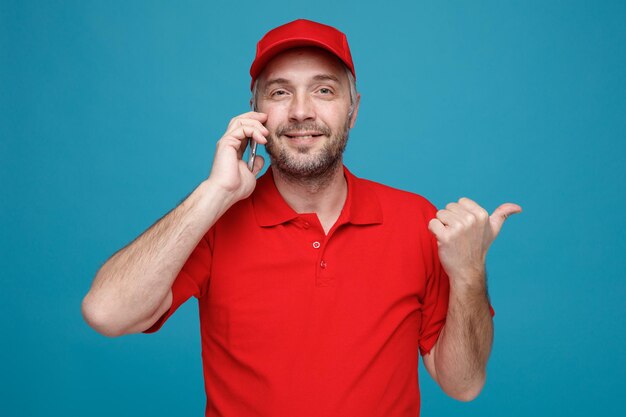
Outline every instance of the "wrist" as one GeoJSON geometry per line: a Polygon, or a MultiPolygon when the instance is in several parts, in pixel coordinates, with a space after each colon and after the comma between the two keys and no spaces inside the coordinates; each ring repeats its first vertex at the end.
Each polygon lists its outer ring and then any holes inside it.
{"type": "Polygon", "coordinates": [[[209,211],[213,212],[219,216],[222,214],[236,202],[236,198],[233,192],[227,190],[215,183],[209,179],[205,179],[197,188],[193,193],[197,193],[198,202],[203,211],[209,211]]]}
{"type": "Polygon", "coordinates": [[[451,289],[458,293],[479,294],[487,294],[486,275],[486,270],[483,264],[481,267],[469,268],[456,272],[457,271],[448,274],[451,289]]]}
{"type": "Polygon", "coordinates": [[[451,284],[449,299],[449,311],[450,315],[454,311],[459,312],[457,311],[465,312],[472,311],[476,312],[480,311],[486,314],[490,311],[490,301],[487,288],[486,286],[474,285],[460,285],[452,286],[451,284]]]}

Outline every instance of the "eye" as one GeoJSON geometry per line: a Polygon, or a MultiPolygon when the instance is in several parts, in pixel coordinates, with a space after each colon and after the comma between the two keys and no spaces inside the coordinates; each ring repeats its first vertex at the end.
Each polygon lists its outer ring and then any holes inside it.
{"type": "Polygon", "coordinates": [[[269,95],[272,97],[279,97],[283,96],[287,94],[287,91],[282,89],[277,89],[279,90],[275,90],[269,95]]]}
{"type": "Polygon", "coordinates": [[[321,94],[327,95],[332,94],[332,90],[329,88],[323,87],[318,90],[321,94]]]}

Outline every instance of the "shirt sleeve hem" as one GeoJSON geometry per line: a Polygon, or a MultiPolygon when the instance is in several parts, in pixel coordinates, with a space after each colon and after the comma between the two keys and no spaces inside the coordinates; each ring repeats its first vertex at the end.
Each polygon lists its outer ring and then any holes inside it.
{"type": "Polygon", "coordinates": [[[150,334],[159,330],[164,324],[184,302],[188,300],[190,296],[197,293],[198,289],[194,281],[185,273],[181,272],[178,278],[177,278],[172,286],[172,303],[169,309],[151,326],[141,333],[150,334]]]}

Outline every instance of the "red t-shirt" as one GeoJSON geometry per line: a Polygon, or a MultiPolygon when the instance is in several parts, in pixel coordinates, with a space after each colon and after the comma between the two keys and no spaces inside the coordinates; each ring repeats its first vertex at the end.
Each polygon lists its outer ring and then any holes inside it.
{"type": "Polygon", "coordinates": [[[448,279],[438,259],[436,240],[426,227],[437,211],[424,197],[355,177],[345,168],[348,190],[347,200],[337,222],[326,236],[315,213],[299,214],[289,207],[276,189],[270,169],[259,179],[252,195],[232,206],[204,236],[190,256],[174,282],[172,307],[148,332],[156,331],[179,306],[193,295],[199,299],[203,366],[207,399],[206,416],[239,417],[249,416],[300,417],[344,416],[349,417],[418,416],[420,403],[418,384],[418,349],[424,354],[433,347],[446,318],[449,289],[448,279]]]}

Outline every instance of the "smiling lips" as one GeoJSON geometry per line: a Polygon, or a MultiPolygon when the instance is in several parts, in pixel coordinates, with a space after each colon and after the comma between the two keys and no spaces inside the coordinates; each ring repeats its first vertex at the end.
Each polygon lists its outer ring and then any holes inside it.
{"type": "Polygon", "coordinates": [[[284,136],[286,136],[291,139],[305,139],[316,138],[323,135],[322,133],[315,131],[305,131],[303,132],[293,132],[285,133],[284,136]]]}

